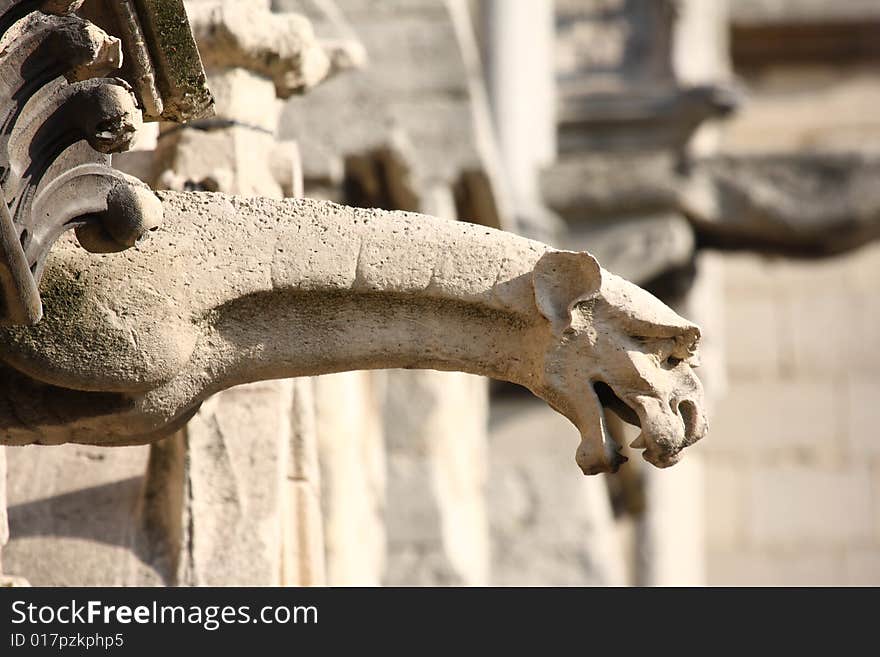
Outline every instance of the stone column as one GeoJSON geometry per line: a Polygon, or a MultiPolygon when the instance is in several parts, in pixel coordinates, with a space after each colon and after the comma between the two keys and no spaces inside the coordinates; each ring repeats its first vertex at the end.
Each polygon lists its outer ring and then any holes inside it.
{"type": "Polygon", "coordinates": [[[486,82],[498,144],[514,203],[518,205],[533,205],[539,202],[538,171],[554,161],[556,150],[555,93],[554,69],[555,63],[554,39],[555,22],[553,0],[531,0],[527,2],[511,2],[507,0],[486,0],[483,4],[483,30],[486,43],[484,51],[486,82]]]}
{"type": "Polygon", "coordinates": [[[585,477],[572,465],[572,455],[580,437],[577,430],[566,419],[526,394],[507,394],[493,400],[490,439],[492,457],[489,497],[492,546],[492,584],[502,586],[619,586],[627,583],[626,556],[616,530],[604,475],[585,477]]]}
{"type": "Polygon", "coordinates": [[[314,377],[314,387],[319,455],[321,474],[321,501],[323,512],[326,555],[327,583],[332,586],[377,586],[381,584],[386,562],[385,506],[386,462],[382,408],[385,386],[385,373],[360,371],[314,377]]]}

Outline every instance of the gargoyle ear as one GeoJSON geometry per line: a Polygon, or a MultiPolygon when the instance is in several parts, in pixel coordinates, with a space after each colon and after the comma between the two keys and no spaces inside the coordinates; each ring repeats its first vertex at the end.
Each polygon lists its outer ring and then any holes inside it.
{"type": "Polygon", "coordinates": [[[602,278],[601,267],[593,256],[585,252],[557,251],[549,251],[542,256],[536,264],[533,273],[533,285],[536,304],[539,311],[551,324],[555,333],[561,334],[571,326],[572,312],[575,305],[596,295],[601,287],[602,278]]]}

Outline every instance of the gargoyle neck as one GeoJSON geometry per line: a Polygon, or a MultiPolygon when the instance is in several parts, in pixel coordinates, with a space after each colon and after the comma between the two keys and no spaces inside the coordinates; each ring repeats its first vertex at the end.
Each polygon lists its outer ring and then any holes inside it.
{"type": "Polygon", "coordinates": [[[242,199],[221,196],[163,195],[167,216],[182,216],[198,225],[185,229],[202,235],[201,243],[232,245],[222,258],[212,257],[191,276],[190,294],[206,305],[193,309],[211,348],[203,354],[212,372],[218,372],[218,344],[226,354],[222,386],[246,380],[320,374],[354,369],[417,368],[464,371],[512,381],[533,387],[536,338],[547,325],[535,306],[531,274],[547,246],[490,228],[407,213],[355,209],[324,202],[298,200],[242,199]],[[219,232],[215,238],[204,237],[208,231],[219,232]],[[206,204],[200,211],[193,203],[206,204]]]}
{"type": "Polygon", "coordinates": [[[222,343],[228,357],[223,379],[218,386],[223,388],[250,380],[317,375],[352,370],[399,368],[462,371],[517,383],[533,389],[539,385],[538,348],[541,329],[519,315],[446,299],[442,300],[383,292],[362,293],[334,292],[307,294],[285,291],[249,296],[220,309],[212,326],[213,361],[217,365],[216,347],[222,343]]]}

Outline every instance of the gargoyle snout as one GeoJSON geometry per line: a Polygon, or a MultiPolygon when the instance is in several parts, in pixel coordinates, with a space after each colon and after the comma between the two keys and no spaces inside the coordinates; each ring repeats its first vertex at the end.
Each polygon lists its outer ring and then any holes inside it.
{"type": "Polygon", "coordinates": [[[703,406],[702,393],[698,397],[672,398],[667,405],[653,401],[647,404],[644,400],[637,405],[642,432],[630,447],[645,449],[643,455],[646,461],[658,467],[664,468],[675,464],[681,459],[682,451],[704,437],[708,429],[708,424],[703,406]]]}

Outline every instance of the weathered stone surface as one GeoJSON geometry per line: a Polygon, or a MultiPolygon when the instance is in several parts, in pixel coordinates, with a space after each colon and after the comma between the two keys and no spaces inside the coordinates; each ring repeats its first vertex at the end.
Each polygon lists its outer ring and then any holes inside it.
{"type": "Polygon", "coordinates": [[[212,96],[206,85],[206,78],[185,9],[183,0],[121,0],[110,2],[100,0],[84,3],[78,14],[122,40],[125,54],[120,76],[128,81],[137,96],[146,121],[162,120],[180,122],[211,116],[212,96]]]}
{"type": "Polygon", "coordinates": [[[312,24],[305,16],[291,13],[275,14],[269,12],[265,2],[243,3],[239,0],[190,0],[187,10],[204,64],[208,69],[227,68],[243,68],[260,74],[273,81],[279,97],[285,98],[313,87],[331,73],[331,58],[316,38],[312,24]]]}
{"type": "Polygon", "coordinates": [[[221,191],[248,196],[265,196],[279,199],[282,195],[281,183],[275,177],[271,155],[278,146],[273,133],[277,123],[276,96],[272,82],[252,72],[239,68],[212,72],[210,79],[217,103],[217,117],[233,120],[238,124],[209,130],[177,129],[161,134],[154,164],[156,175],[155,186],[160,189],[221,191]]]}
{"type": "Polygon", "coordinates": [[[3,553],[4,571],[23,577],[38,586],[108,586],[131,585],[153,586],[173,583],[173,577],[167,566],[166,555],[154,551],[143,530],[141,498],[148,455],[146,448],[107,449],[81,446],[48,448],[37,447],[7,448],[9,462],[8,477],[11,539],[3,553]]]}
{"type": "MultiPolygon", "coordinates": [[[[83,246],[91,251],[106,252],[126,249],[161,221],[161,205],[142,183],[110,168],[110,153],[127,150],[143,118],[130,86],[120,79],[103,77],[116,71],[122,62],[120,42],[76,16],[52,16],[34,10],[33,4],[18,21],[0,21],[0,125],[0,293],[0,322],[11,324],[36,323],[43,313],[38,287],[48,251],[62,232],[75,228],[83,246]]],[[[5,4],[0,13],[14,17],[18,14],[5,4]]]]}
{"type": "MultiPolygon", "coordinates": [[[[223,433],[213,413],[200,410],[182,433],[184,495],[177,510],[185,535],[181,537],[178,580],[194,584],[209,581],[215,584],[316,585],[325,581],[314,405],[310,379],[294,381],[266,382],[221,392],[211,399],[232,428],[223,433]],[[248,444],[250,458],[238,458],[237,445],[248,444]],[[255,410],[254,399],[269,400],[255,410]],[[200,479],[208,484],[194,490],[200,479]]],[[[302,188],[294,163],[285,172],[274,136],[279,106],[276,93],[291,93],[288,84],[314,83],[328,74],[327,66],[311,70],[307,52],[322,54],[304,17],[269,15],[267,1],[244,3],[193,3],[197,37],[206,54],[219,124],[204,131],[175,131],[161,140],[157,158],[160,186],[180,189],[199,188],[277,198],[302,188]]]]}
{"type": "Polygon", "coordinates": [[[546,246],[492,229],[398,213],[349,209],[321,202],[238,199],[221,195],[162,193],[167,213],[175,220],[127,256],[86,259],[68,242],[52,262],[45,293],[55,312],[36,328],[4,330],[2,359],[10,367],[3,396],[12,403],[31,398],[27,429],[11,415],[4,418],[4,443],[85,441],[121,444],[154,440],[186,419],[201,400],[219,390],[251,380],[391,366],[463,370],[521,383],[552,403],[579,427],[584,438],[577,459],[585,473],[612,470],[619,458],[606,437],[590,381],[601,380],[610,388],[599,391],[605,402],[642,423],[647,458],[660,467],[675,463],[682,449],[705,433],[700,386],[689,367],[700,331],[644,291],[604,271],[589,254],[547,250],[546,246]],[[33,405],[51,391],[55,399],[53,414],[33,405]],[[433,316],[428,322],[413,316],[430,308],[433,316]]]}
{"type": "Polygon", "coordinates": [[[181,510],[183,531],[176,584],[204,586],[231,585],[279,585],[282,568],[282,524],[278,522],[281,500],[287,495],[285,462],[278,457],[285,452],[290,441],[289,414],[292,393],[291,386],[271,383],[262,388],[255,386],[228,391],[224,396],[209,399],[185,428],[184,504],[181,510]],[[287,433],[281,430],[287,424],[287,433]]]}

